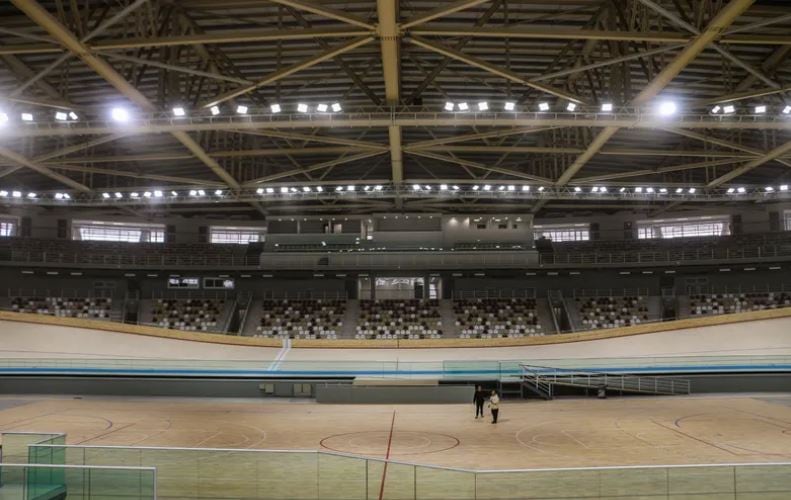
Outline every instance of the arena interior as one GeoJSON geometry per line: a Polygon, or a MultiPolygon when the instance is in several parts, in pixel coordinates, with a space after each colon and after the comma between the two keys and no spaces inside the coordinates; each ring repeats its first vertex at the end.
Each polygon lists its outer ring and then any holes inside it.
{"type": "Polygon", "coordinates": [[[775,0],[12,0],[0,3],[0,499],[504,500],[509,499],[791,499],[791,1],[775,0]]]}

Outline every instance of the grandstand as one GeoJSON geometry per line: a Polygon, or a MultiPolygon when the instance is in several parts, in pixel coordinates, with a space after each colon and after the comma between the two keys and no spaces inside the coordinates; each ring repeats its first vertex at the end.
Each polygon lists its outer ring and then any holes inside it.
{"type": "Polygon", "coordinates": [[[0,4],[0,498],[413,500],[791,498],[791,133],[791,2],[778,0],[229,0],[121,0],[113,1],[13,0],[0,4]]]}

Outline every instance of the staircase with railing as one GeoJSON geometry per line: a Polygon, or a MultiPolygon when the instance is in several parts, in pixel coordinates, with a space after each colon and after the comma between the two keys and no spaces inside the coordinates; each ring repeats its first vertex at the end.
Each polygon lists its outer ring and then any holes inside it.
{"type": "Polygon", "coordinates": [[[522,364],[522,388],[545,399],[553,399],[556,386],[611,391],[622,393],[632,393],[662,395],[673,395],[690,394],[691,385],[689,380],[670,377],[645,376],[585,370],[564,369],[522,364]]]}

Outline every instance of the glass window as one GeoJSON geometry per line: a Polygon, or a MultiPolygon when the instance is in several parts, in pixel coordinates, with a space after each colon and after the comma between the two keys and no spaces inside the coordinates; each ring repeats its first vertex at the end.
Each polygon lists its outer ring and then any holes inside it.
{"type": "Polygon", "coordinates": [[[656,220],[650,221],[637,221],[637,227],[638,239],[666,239],[679,238],[730,235],[730,229],[729,220],[727,216],[708,216],[702,217],[656,220]]]}
{"type": "Polygon", "coordinates": [[[784,213],[784,230],[789,231],[791,231],[791,210],[785,210],[784,213]]]}
{"type": "Polygon", "coordinates": [[[555,242],[582,241],[586,241],[590,240],[590,224],[581,223],[579,224],[534,225],[534,237],[537,239],[543,237],[551,240],[555,242]]]}
{"type": "Polygon", "coordinates": [[[17,225],[18,223],[16,219],[8,218],[0,218],[0,237],[11,237],[17,235],[17,225]]]}
{"type": "Polygon", "coordinates": [[[264,237],[265,229],[258,227],[241,227],[219,226],[210,226],[210,243],[225,244],[247,244],[253,242],[260,242],[264,241],[264,237]]]}
{"type": "Polygon", "coordinates": [[[154,243],[164,243],[165,239],[165,225],[136,223],[123,223],[104,221],[80,221],[76,220],[72,222],[72,240],[95,241],[125,242],[136,243],[145,242],[154,243]]]}

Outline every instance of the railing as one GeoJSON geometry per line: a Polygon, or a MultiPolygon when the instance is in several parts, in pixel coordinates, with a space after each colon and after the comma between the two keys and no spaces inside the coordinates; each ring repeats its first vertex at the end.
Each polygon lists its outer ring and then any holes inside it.
{"type": "Polygon", "coordinates": [[[561,385],[591,388],[598,388],[603,387],[609,390],[658,394],[690,394],[690,380],[663,377],[647,376],[636,376],[598,372],[563,369],[545,366],[522,365],[526,378],[540,387],[555,385],[561,385]]]}
{"type": "Polygon", "coordinates": [[[220,376],[247,377],[295,377],[330,378],[335,377],[424,378],[429,377],[447,380],[517,380],[523,375],[522,365],[545,366],[581,372],[606,372],[611,374],[710,373],[791,372],[791,356],[760,356],[736,355],[732,356],[698,356],[558,359],[525,359],[481,361],[346,361],[324,360],[296,361],[280,360],[275,371],[268,370],[275,359],[249,360],[99,359],[85,358],[0,358],[0,374],[53,375],[149,375],[183,377],[220,376]]]}
{"type": "Polygon", "coordinates": [[[551,253],[540,253],[539,260],[542,265],[560,266],[579,265],[613,265],[636,264],[678,264],[690,262],[711,261],[721,262],[736,261],[756,261],[791,258],[791,244],[768,244],[759,246],[745,246],[702,248],[685,248],[646,250],[586,250],[572,251],[562,250],[551,253]]]}

